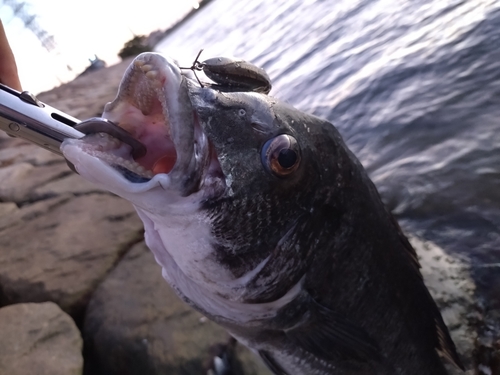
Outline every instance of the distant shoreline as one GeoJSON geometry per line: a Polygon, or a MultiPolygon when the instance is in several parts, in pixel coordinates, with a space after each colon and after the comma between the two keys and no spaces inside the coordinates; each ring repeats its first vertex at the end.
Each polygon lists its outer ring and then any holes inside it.
{"type": "MultiPolygon", "coordinates": [[[[199,2],[199,7],[198,9],[194,9],[194,8],[184,17],[172,26],[164,31],[162,34],[162,39],[168,36],[169,35],[188,20],[192,17],[204,7],[213,1],[214,0],[203,0],[199,2]]],[[[154,46],[156,46],[156,42],[154,46]]]]}

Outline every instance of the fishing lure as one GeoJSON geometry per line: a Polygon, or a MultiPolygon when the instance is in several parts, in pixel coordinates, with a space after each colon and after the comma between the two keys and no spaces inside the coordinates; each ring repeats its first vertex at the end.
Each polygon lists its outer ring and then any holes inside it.
{"type": "Polygon", "coordinates": [[[265,94],[269,93],[272,87],[271,81],[265,70],[243,60],[239,60],[223,57],[218,57],[209,59],[202,62],[198,60],[204,49],[201,49],[194,61],[191,67],[181,67],[181,69],[187,69],[192,70],[201,87],[205,87],[196,74],[196,71],[203,71],[206,76],[217,84],[204,84],[216,88],[222,91],[252,91],[265,94]]]}

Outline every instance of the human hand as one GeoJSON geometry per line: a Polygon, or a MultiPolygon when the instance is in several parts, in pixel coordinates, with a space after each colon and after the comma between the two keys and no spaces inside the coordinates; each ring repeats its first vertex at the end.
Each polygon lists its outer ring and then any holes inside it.
{"type": "Polygon", "coordinates": [[[18,91],[22,91],[20,80],[19,80],[16,62],[13,54],[7,39],[3,25],[0,19],[0,82],[18,91]]]}

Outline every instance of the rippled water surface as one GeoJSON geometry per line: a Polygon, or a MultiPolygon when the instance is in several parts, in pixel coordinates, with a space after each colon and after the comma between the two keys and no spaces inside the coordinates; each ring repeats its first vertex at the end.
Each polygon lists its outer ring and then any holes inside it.
{"type": "Polygon", "coordinates": [[[448,252],[470,258],[477,279],[487,292],[490,302],[500,301],[500,83],[500,1],[415,0],[411,1],[377,0],[310,1],[302,0],[247,1],[215,0],[181,26],[158,46],[158,50],[174,57],[189,67],[200,48],[205,48],[201,60],[217,56],[238,56],[266,69],[273,82],[271,95],[289,102],[301,110],[326,118],[338,128],[349,146],[365,166],[391,210],[396,214],[405,231],[436,242],[448,252]]]}

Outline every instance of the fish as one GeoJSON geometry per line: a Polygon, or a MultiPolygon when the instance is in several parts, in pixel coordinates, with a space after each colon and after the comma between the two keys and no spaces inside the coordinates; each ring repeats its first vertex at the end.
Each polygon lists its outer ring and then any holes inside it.
{"type": "Polygon", "coordinates": [[[418,375],[446,375],[445,361],[464,369],[440,312],[423,281],[417,255],[393,217],[383,204],[378,192],[359,161],[347,147],[337,129],[327,121],[301,111],[265,93],[201,85],[182,71],[174,59],[155,53],[144,53],[135,58],[122,79],[116,98],[105,106],[102,117],[144,145],[147,151],[133,158],[134,148],[124,137],[120,141],[99,126],[82,139],[66,139],[61,146],[62,153],[82,177],[132,203],[144,224],[146,243],[162,270],[162,275],[182,300],[224,328],[235,338],[260,356],[273,373],[279,375],[418,375]]]}

